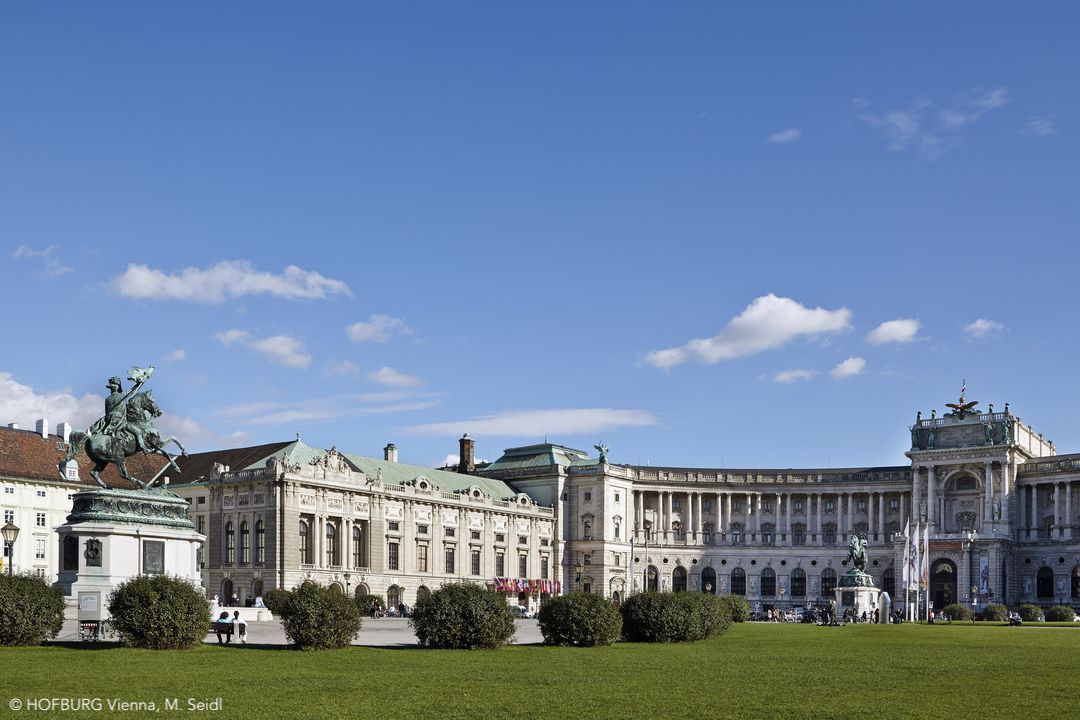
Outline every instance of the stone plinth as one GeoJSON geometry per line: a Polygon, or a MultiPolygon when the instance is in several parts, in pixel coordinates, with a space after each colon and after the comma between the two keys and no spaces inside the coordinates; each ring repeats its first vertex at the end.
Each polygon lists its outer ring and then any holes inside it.
{"type": "Polygon", "coordinates": [[[186,579],[202,591],[199,567],[199,552],[206,537],[197,533],[187,515],[187,501],[163,488],[138,491],[103,489],[84,491],[73,495],[73,508],[65,524],[57,528],[61,562],[58,583],[72,603],[78,603],[80,619],[93,620],[108,617],[105,605],[109,594],[115,586],[132,577],[142,574],[166,574],[186,579]]]}
{"type": "Polygon", "coordinates": [[[851,608],[859,618],[864,611],[869,616],[874,610],[879,608],[881,590],[876,587],[873,577],[853,567],[838,579],[838,583],[835,590],[836,598],[837,616],[841,616],[846,609],[851,608]]]}

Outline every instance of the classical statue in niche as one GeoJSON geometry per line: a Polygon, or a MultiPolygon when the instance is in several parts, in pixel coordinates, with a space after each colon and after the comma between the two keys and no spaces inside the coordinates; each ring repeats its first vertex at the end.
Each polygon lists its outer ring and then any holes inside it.
{"type": "Polygon", "coordinates": [[[994,520],[1001,520],[1002,505],[1000,497],[995,496],[992,501],[992,514],[994,520]]]}

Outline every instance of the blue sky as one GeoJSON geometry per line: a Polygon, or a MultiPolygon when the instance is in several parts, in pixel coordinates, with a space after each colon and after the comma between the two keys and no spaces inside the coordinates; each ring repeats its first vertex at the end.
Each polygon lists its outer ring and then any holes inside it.
{"type": "Polygon", "coordinates": [[[375,456],[391,440],[405,461],[431,465],[456,452],[460,432],[470,431],[483,458],[544,438],[586,450],[603,439],[616,462],[739,467],[902,465],[914,414],[954,401],[965,378],[969,398],[1010,408],[1066,451],[1080,451],[1080,421],[1071,406],[1077,383],[1077,226],[1078,10],[1068,5],[777,4],[767,9],[711,3],[384,4],[324,3],[305,5],[262,3],[33,3],[0,9],[0,293],[8,322],[0,362],[0,420],[28,425],[41,415],[87,425],[99,410],[106,378],[136,364],[155,363],[154,394],[166,412],[160,423],[198,449],[293,438],[375,456]]]}

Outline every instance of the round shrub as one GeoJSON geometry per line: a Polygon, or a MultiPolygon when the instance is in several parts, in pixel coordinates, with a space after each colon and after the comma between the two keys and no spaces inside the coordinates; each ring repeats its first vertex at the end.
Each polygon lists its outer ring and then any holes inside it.
{"type": "Polygon", "coordinates": [[[421,646],[444,649],[493,649],[510,642],[515,632],[514,617],[504,596],[495,590],[470,583],[451,583],[443,586],[427,597],[417,601],[409,621],[416,634],[421,646]]]}
{"type": "Polygon", "coordinates": [[[341,592],[314,582],[306,581],[293,591],[282,605],[280,614],[284,632],[292,646],[302,650],[340,648],[348,646],[358,634],[362,625],[361,615],[354,601],[341,592]]]}
{"type": "Polygon", "coordinates": [[[749,621],[750,611],[750,605],[745,596],[737,595],[725,595],[718,598],[723,604],[727,606],[730,616],[732,622],[740,623],[749,621]]]}
{"type": "Polygon", "coordinates": [[[263,602],[266,608],[276,615],[280,613],[285,603],[292,593],[288,590],[279,588],[275,588],[267,591],[263,594],[263,602]]]}
{"type": "Polygon", "coordinates": [[[971,621],[973,613],[972,609],[966,605],[958,603],[946,605],[942,612],[951,621],[971,621]]]}
{"type": "Polygon", "coordinates": [[[0,645],[36,645],[57,636],[63,624],[65,603],[61,591],[46,584],[45,579],[29,574],[10,575],[4,574],[0,577],[0,645]]]}
{"type": "Polygon", "coordinates": [[[209,603],[202,592],[186,580],[166,575],[139,575],[121,583],[108,595],[107,606],[111,622],[123,642],[130,646],[151,649],[185,649],[200,643],[206,636],[210,627],[211,615],[209,603]]]}
{"type": "Polygon", "coordinates": [[[1076,615],[1075,611],[1071,607],[1063,605],[1059,605],[1048,608],[1045,613],[1045,618],[1047,622],[1073,622],[1076,615]]]}
{"type": "Polygon", "coordinates": [[[598,646],[609,645],[620,637],[622,626],[622,618],[619,609],[601,595],[579,592],[551,598],[541,606],[538,616],[539,626],[546,644],[557,645],[598,646]]]}
{"type": "Polygon", "coordinates": [[[1017,607],[1017,612],[1024,622],[1038,622],[1043,620],[1043,614],[1042,610],[1039,606],[1031,604],[1024,604],[1017,607]]]}
{"type": "Polygon", "coordinates": [[[722,634],[728,628],[732,617],[727,603],[712,595],[693,593],[669,593],[649,592],[631,596],[621,607],[623,618],[623,638],[633,642],[671,642],[694,641],[722,634]]]}
{"type": "Polygon", "coordinates": [[[1002,604],[991,604],[986,606],[983,612],[983,619],[989,621],[1004,622],[1007,618],[1008,612],[1006,606],[1002,604]]]}

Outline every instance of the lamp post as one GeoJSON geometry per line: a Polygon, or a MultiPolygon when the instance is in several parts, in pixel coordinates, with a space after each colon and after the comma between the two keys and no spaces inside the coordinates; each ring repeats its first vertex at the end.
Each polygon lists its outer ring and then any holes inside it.
{"type": "Polygon", "coordinates": [[[351,585],[350,587],[351,574],[347,571],[343,572],[343,577],[346,583],[346,596],[351,598],[351,585]]]}
{"type": "Polygon", "coordinates": [[[975,621],[975,615],[977,611],[978,601],[978,594],[979,588],[976,584],[971,587],[971,592],[972,600],[971,598],[973,612],[972,617],[972,624],[974,627],[975,621]]]}
{"type": "Polygon", "coordinates": [[[15,543],[20,531],[20,528],[9,522],[0,529],[5,545],[7,551],[8,561],[8,572],[9,576],[13,575],[14,547],[15,543]]]}
{"type": "Polygon", "coordinates": [[[583,570],[583,566],[580,562],[576,562],[574,566],[575,576],[576,574],[575,582],[579,591],[580,589],[581,577],[583,570]]]}
{"type": "Polygon", "coordinates": [[[651,591],[651,586],[655,583],[657,576],[657,572],[650,564],[647,569],[647,573],[646,592],[651,591]]]}
{"type": "Polygon", "coordinates": [[[781,623],[784,617],[783,613],[784,605],[783,597],[784,597],[786,591],[785,587],[781,586],[778,590],[779,598],[779,607],[781,614],[781,623]]]}

